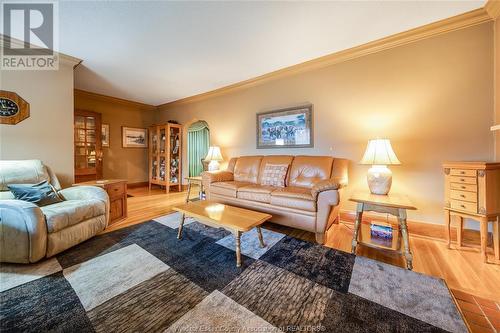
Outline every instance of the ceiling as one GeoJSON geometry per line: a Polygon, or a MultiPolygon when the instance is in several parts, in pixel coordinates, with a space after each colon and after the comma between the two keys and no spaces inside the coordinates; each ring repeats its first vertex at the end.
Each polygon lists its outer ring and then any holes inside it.
{"type": "Polygon", "coordinates": [[[84,60],[75,73],[75,88],[153,105],[157,105],[209,91],[312,59],[478,8],[483,6],[485,0],[475,1],[346,1],[324,2],[230,2],[104,1],[60,2],[60,51],[84,60]]]}

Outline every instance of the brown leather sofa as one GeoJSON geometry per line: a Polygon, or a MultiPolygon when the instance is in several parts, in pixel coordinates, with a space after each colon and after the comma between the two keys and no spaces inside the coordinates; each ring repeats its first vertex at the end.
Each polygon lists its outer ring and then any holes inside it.
{"type": "Polygon", "coordinates": [[[305,156],[274,155],[270,156],[245,156],[231,159],[226,170],[215,172],[202,172],[202,178],[208,199],[223,203],[273,214],[272,222],[316,233],[316,242],[321,244],[325,243],[325,233],[338,216],[339,212],[340,197],[342,188],[347,185],[347,178],[348,160],[335,158],[328,156],[305,156]],[[288,170],[285,181],[285,187],[277,187],[260,185],[263,172],[267,163],[272,164],[289,164],[288,170]]]}

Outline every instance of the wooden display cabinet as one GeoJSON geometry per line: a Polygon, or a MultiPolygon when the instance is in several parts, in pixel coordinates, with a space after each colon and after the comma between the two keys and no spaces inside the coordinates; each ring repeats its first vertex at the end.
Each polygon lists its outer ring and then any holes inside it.
{"type": "Polygon", "coordinates": [[[158,185],[165,189],[168,194],[172,186],[176,186],[179,193],[182,189],[181,185],[182,175],[182,125],[178,124],[167,123],[163,125],[154,125],[149,128],[149,188],[151,191],[152,185],[158,185]]]}

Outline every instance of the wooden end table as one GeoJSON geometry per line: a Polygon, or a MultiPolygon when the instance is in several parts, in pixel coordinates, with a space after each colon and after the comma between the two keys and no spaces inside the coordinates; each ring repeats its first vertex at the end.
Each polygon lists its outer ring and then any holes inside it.
{"type": "Polygon", "coordinates": [[[121,179],[107,179],[103,180],[97,180],[84,182],[73,184],[75,186],[95,186],[103,188],[107,192],[110,199],[110,218],[108,226],[113,224],[126,218],[127,216],[127,180],[121,179]]]}
{"type": "MultiPolygon", "coordinates": [[[[358,238],[359,232],[362,222],[362,218],[363,212],[368,211],[391,214],[397,217],[400,231],[402,237],[404,249],[403,255],[405,256],[407,269],[412,270],[412,254],[410,249],[407,225],[407,210],[417,210],[406,196],[398,194],[378,195],[367,193],[358,193],[351,196],[349,200],[357,203],[356,216],[354,228],[354,233],[352,243],[352,253],[356,253],[357,244],[359,243],[376,248],[383,248],[374,244],[361,241],[358,238]]],[[[385,246],[383,249],[387,249],[385,246]]]]}
{"type": "Polygon", "coordinates": [[[268,214],[222,204],[207,200],[201,201],[192,201],[182,205],[173,207],[173,210],[180,212],[182,214],[180,224],[178,231],[178,239],[182,239],[182,233],[184,222],[186,216],[192,217],[204,224],[216,228],[221,227],[233,233],[236,243],[236,266],[241,267],[241,252],[240,241],[242,233],[250,230],[255,227],[257,230],[261,248],[265,246],[260,226],[266,221],[273,217],[268,214]]]}

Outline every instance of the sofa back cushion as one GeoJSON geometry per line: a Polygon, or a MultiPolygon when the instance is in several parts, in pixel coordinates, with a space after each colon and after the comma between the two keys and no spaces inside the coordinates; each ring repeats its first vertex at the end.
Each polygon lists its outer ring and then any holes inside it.
{"type": "Polygon", "coordinates": [[[292,162],[293,158],[293,156],[287,155],[271,155],[269,156],[264,156],[262,159],[260,166],[258,179],[258,183],[261,184],[264,173],[265,168],[267,164],[283,165],[287,164],[289,167],[292,162]]]}
{"type": "Polygon", "coordinates": [[[330,178],[334,157],[324,156],[296,156],[293,160],[289,171],[288,182],[288,186],[294,186],[299,187],[312,188],[314,182],[330,178]]]}
{"type": "Polygon", "coordinates": [[[0,163],[0,191],[9,191],[7,185],[12,184],[36,184],[45,181],[50,182],[50,177],[47,169],[40,160],[2,160],[0,163]]]}
{"type": "Polygon", "coordinates": [[[244,182],[257,183],[262,156],[245,156],[243,157],[239,157],[236,162],[234,166],[234,180],[237,181],[244,182]]]}

